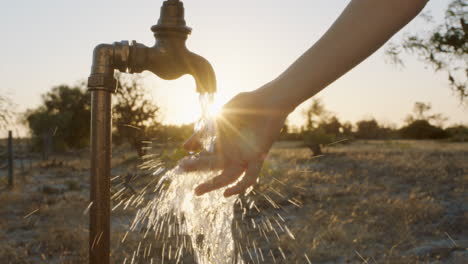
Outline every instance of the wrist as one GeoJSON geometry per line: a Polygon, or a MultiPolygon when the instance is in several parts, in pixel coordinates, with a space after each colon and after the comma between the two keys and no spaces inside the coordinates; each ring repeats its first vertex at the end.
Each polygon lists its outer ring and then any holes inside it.
{"type": "Polygon", "coordinates": [[[265,108],[269,109],[273,109],[280,112],[280,114],[288,115],[293,112],[297,105],[288,95],[285,91],[284,87],[276,80],[274,80],[253,91],[258,99],[264,106],[265,108]]]}

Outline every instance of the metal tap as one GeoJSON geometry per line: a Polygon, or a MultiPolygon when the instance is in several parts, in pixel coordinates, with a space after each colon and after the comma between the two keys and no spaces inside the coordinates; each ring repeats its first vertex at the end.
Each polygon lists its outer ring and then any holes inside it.
{"type": "Polygon", "coordinates": [[[178,0],[168,0],[163,3],[159,20],[157,24],[151,27],[157,42],[153,47],[148,47],[135,41],[129,42],[125,41],[108,44],[101,44],[95,47],[93,55],[93,62],[90,76],[88,80],[88,87],[91,92],[92,101],[91,118],[91,186],[90,197],[91,201],[90,214],[89,254],[90,264],[108,264],[110,248],[110,184],[111,150],[112,141],[111,134],[111,94],[116,90],[116,81],[114,77],[114,71],[137,73],[147,70],[166,80],[176,79],[185,74],[189,74],[193,76],[196,82],[196,88],[199,93],[216,93],[216,79],[214,71],[210,63],[202,57],[189,51],[185,44],[187,38],[192,29],[186,26],[183,3],[178,0]]]}
{"type": "Polygon", "coordinates": [[[112,90],[115,86],[115,81],[113,77],[114,70],[125,71],[132,73],[138,73],[147,70],[152,72],[161,78],[167,80],[174,80],[186,74],[192,75],[196,82],[197,92],[202,93],[212,93],[216,92],[216,79],[214,71],[210,63],[204,58],[188,50],[186,46],[186,40],[192,29],[186,26],[183,3],[178,0],[168,0],[163,3],[160,18],[157,24],[151,27],[151,29],[155,36],[156,42],[153,47],[148,47],[135,41],[130,44],[126,41],[116,42],[113,44],[101,44],[96,47],[94,51],[91,75],[88,80],[88,87],[92,90],[96,88],[108,87],[112,90]]]}

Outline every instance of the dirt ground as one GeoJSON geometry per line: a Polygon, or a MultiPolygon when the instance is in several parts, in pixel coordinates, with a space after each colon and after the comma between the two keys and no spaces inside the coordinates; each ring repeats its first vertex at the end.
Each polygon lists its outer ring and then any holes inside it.
{"type": "MultiPolygon", "coordinates": [[[[311,151],[297,143],[278,142],[271,152],[263,169],[260,183],[249,198],[254,201],[256,210],[250,210],[242,220],[236,207],[236,220],[250,240],[244,244],[246,237],[238,238],[242,245],[255,245],[255,247],[245,247],[241,254],[246,263],[336,263],[468,263],[468,143],[457,143],[422,141],[356,141],[327,147],[323,156],[311,158],[311,151]],[[262,235],[255,223],[260,226],[266,218],[283,221],[290,229],[262,235]]],[[[5,172],[0,173],[0,263],[86,263],[88,243],[89,165],[87,151],[57,157],[46,162],[35,160],[30,171],[16,171],[17,185],[14,190],[7,190],[5,172]]],[[[150,238],[142,242],[142,233],[126,233],[136,210],[131,206],[122,206],[112,212],[112,263],[150,263],[147,256],[151,255],[155,263],[160,263],[161,249],[158,241],[150,238]],[[153,250],[148,254],[147,243],[152,244],[153,250]]],[[[137,170],[138,160],[132,152],[117,149],[113,161],[113,176],[121,176],[113,182],[112,193],[116,193],[122,186],[127,186],[129,196],[152,179],[151,174],[137,170]]],[[[193,263],[188,256],[181,263],[193,263]]],[[[167,258],[164,263],[176,263],[167,258]]]]}

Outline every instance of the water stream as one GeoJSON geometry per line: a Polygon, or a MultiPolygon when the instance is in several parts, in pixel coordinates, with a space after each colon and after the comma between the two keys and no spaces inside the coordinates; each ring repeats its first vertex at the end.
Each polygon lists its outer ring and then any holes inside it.
{"type": "MultiPolygon", "coordinates": [[[[151,171],[152,179],[144,188],[117,204],[114,208],[131,206],[138,209],[130,228],[129,232],[142,234],[141,240],[131,259],[128,259],[130,264],[137,263],[139,259],[152,264],[154,259],[149,259],[153,242],[158,245],[156,249],[160,255],[161,263],[185,263],[212,264],[241,264],[245,261],[249,263],[285,263],[287,256],[281,247],[286,236],[293,241],[295,238],[282,214],[287,212],[290,206],[301,207],[300,202],[290,199],[274,188],[252,190],[244,195],[227,198],[223,196],[223,189],[214,191],[199,197],[193,193],[196,186],[218,175],[220,171],[209,171],[187,172],[177,166],[167,172],[164,163],[149,154],[139,168],[151,171]],[[143,240],[151,241],[149,246],[140,247],[143,240]],[[272,195],[279,197],[278,204],[272,195]]],[[[212,109],[213,95],[201,94],[200,101],[202,116],[195,126],[195,130],[200,136],[200,140],[204,151],[213,152],[215,140],[215,122],[212,109]]],[[[119,200],[124,191],[125,186],[113,195],[112,200],[119,200]]],[[[308,256],[304,254],[304,263],[310,263],[308,256]]],[[[122,239],[123,243],[128,231],[122,239]]]]}
{"type": "MultiPolygon", "coordinates": [[[[234,204],[237,197],[223,198],[223,190],[213,191],[200,197],[194,196],[194,190],[197,185],[217,175],[220,171],[186,172],[178,166],[166,173],[160,178],[153,190],[156,194],[142,207],[138,211],[131,226],[131,230],[146,230],[145,237],[151,232],[158,241],[164,241],[162,252],[163,257],[178,263],[185,252],[190,250],[198,264],[239,264],[243,262],[236,252],[232,230],[234,204]]],[[[214,96],[210,94],[203,94],[199,96],[202,109],[202,116],[194,129],[201,134],[201,142],[205,151],[214,151],[215,125],[210,109],[214,96]]],[[[158,169],[155,174],[159,173],[158,169]]]]}

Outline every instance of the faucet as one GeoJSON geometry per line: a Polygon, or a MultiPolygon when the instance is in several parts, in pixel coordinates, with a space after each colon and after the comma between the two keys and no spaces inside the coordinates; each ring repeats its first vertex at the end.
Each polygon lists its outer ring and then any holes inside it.
{"type": "Polygon", "coordinates": [[[157,24],[151,27],[151,29],[155,36],[156,42],[153,47],[148,47],[135,41],[130,44],[126,41],[116,42],[113,44],[101,44],[95,47],[93,57],[93,64],[90,76],[88,80],[88,86],[91,90],[105,86],[111,89],[115,88],[115,81],[113,77],[114,70],[125,71],[132,73],[138,73],[147,70],[152,72],[161,78],[167,80],[173,80],[178,78],[185,74],[189,74],[193,76],[196,82],[197,92],[202,93],[212,93],[216,92],[216,79],[214,71],[210,63],[204,58],[188,50],[186,46],[186,40],[192,29],[186,26],[183,3],[178,0],[168,0],[163,3],[160,18],[157,24]]]}
{"type": "Polygon", "coordinates": [[[126,41],[116,42],[112,44],[100,44],[95,47],[93,54],[93,62],[90,76],[88,80],[88,88],[91,93],[91,134],[90,217],[89,246],[89,264],[108,264],[110,252],[110,185],[111,151],[112,140],[111,135],[111,94],[116,90],[116,81],[114,77],[114,71],[137,73],[147,70],[166,80],[174,80],[186,74],[191,75],[195,78],[197,93],[216,93],[216,77],[212,66],[206,59],[188,50],[185,43],[188,36],[191,32],[191,28],[187,27],[184,17],[184,10],[183,3],[178,0],[165,0],[161,9],[160,18],[157,24],[151,27],[157,42],[153,47],[148,47],[135,41],[130,42],[126,41]]]}

